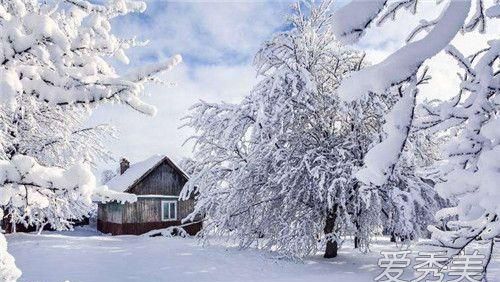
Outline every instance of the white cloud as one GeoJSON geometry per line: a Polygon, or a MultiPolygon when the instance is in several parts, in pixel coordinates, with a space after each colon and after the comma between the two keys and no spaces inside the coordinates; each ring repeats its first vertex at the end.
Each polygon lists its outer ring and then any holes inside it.
{"type": "Polygon", "coordinates": [[[182,124],[181,118],[187,114],[189,107],[201,99],[213,102],[223,101],[236,102],[249,91],[255,81],[255,72],[251,66],[201,66],[191,71],[187,65],[181,65],[168,75],[164,80],[175,81],[177,85],[170,87],[163,85],[155,85],[148,87],[145,92],[151,95],[145,98],[147,102],[157,106],[158,110],[157,115],[153,117],[142,115],[122,105],[104,105],[96,110],[89,123],[109,123],[115,125],[120,132],[119,139],[109,144],[116,158],[124,156],[133,161],[141,160],[153,154],[166,154],[176,160],[189,155],[191,151],[192,144],[182,145],[187,138],[193,134],[189,129],[178,129],[182,124]]]}
{"type": "Polygon", "coordinates": [[[135,62],[145,58],[154,59],[161,59],[174,53],[182,53],[192,64],[207,63],[239,63],[248,59],[258,47],[264,39],[268,38],[271,33],[282,25],[290,5],[288,1],[280,2],[253,2],[249,1],[237,2],[191,2],[149,1],[147,10],[142,14],[117,18],[114,23],[114,27],[117,33],[126,36],[136,35],[141,39],[147,39],[151,41],[148,47],[135,50],[131,55],[135,62]]]}

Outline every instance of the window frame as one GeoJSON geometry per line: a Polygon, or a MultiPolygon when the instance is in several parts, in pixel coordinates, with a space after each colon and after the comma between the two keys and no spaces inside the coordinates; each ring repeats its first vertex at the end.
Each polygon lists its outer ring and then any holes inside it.
{"type": "Polygon", "coordinates": [[[164,221],[177,221],[177,209],[178,203],[177,205],[177,200],[162,200],[161,203],[161,220],[164,221]],[[169,211],[169,216],[171,216],[170,213],[170,204],[173,204],[174,206],[174,217],[166,218],[164,217],[165,213],[165,206],[167,203],[169,211]]]}

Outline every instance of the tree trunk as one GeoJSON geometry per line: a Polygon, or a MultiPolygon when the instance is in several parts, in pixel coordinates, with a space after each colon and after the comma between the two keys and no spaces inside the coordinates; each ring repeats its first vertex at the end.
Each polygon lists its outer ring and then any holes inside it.
{"type": "MultiPolygon", "coordinates": [[[[333,233],[336,219],[336,211],[335,213],[336,208],[335,207],[333,212],[329,213],[326,219],[324,230],[324,234],[327,235],[333,233]]],[[[337,256],[338,246],[337,242],[330,239],[328,239],[326,244],[326,248],[324,256],[324,258],[333,258],[337,256]]]]}
{"type": "Polygon", "coordinates": [[[394,242],[395,244],[396,240],[396,237],[394,233],[391,233],[391,235],[390,242],[394,242]]]}
{"type": "MultiPolygon", "coordinates": [[[[360,242],[361,240],[359,236],[361,234],[360,229],[360,225],[359,221],[361,216],[362,210],[361,206],[362,202],[358,204],[358,208],[359,209],[355,210],[355,215],[356,217],[354,223],[356,229],[355,233],[354,242],[354,249],[359,248],[360,242]]],[[[353,189],[355,191],[359,191],[361,185],[359,181],[356,181],[353,189]]],[[[360,152],[363,152],[362,148],[360,146],[360,152]]],[[[364,157],[362,153],[361,159],[365,158],[364,157]]]]}
{"type": "Polygon", "coordinates": [[[354,238],[354,248],[356,248],[354,249],[359,248],[360,238],[356,236],[354,238]]]}
{"type": "Polygon", "coordinates": [[[10,219],[7,214],[7,212],[4,208],[3,211],[3,218],[1,218],[1,223],[0,229],[4,230],[7,233],[11,233],[11,229],[9,223],[10,223],[10,219]]]}
{"type": "MultiPolygon", "coordinates": [[[[361,241],[360,237],[356,236],[354,238],[354,249],[359,248],[360,241],[361,241]]],[[[360,225],[358,221],[356,221],[355,224],[356,232],[358,236],[360,233],[360,225]]],[[[359,211],[357,214],[358,218],[360,214],[360,212],[359,211]]]]}

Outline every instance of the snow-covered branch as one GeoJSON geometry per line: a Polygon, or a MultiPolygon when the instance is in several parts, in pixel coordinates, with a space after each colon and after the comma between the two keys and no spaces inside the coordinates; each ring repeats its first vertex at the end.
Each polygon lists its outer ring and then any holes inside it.
{"type": "Polygon", "coordinates": [[[377,21],[377,25],[381,25],[390,19],[394,21],[398,12],[403,9],[409,10],[414,14],[416,13],[418,2],[418,0],[397,0],[399,1],[395,1],[386,7],[386,9],[382,12],[380,17],[377,21]]]}
{"type": "Polygon", "coordinates": [[[339,89],[339,94],[342,99],[346,101],[352,101],[360,98],[372,92],[379,93],[383,93],[390,87],[407,80],[411,77],[416,74],[423,62],[435,55],[448,45],[462,27],[470,9],[470,2],[466,1],[450,1],[448,5],[436,21],[436,23],[430,32],[424,38],[410,43],[401,48],[376,65],[371,66],[353,74],[343,81],[339,89]]]}
{"type": "Polygon", "coordinates": [[[351,43],[355,42],[363,35],[365,31],[378,15],[385,6],[388,0],[376,0],[372,1],[354,0],[337,10],[333,15],[332,24],[337,40],[341,41],[344,43],[351,43]]]}
{"type": "Polygon", "coordinates": [[[120,75],[111,65],[108,58],[115,58],[125,63],[129,62],[124,50],[142,44],[133,40],[121,39],[111,33],[110,20],[114,17],[137,11],[142,12],[145,8],[144,2],[126,0],[100,5],[81,0],[67,0],[70,8],[57,5],[51,7],[47,4],[20,0],[11,0],[12,4],[1,4],[2,17],[0,19],[0,41],[3,42],[0,52],[1,96],[1,102],[14,107],[16,93],[24,93],[51,104],[61,105],[84,104],[95,104],[108,101],[117,101],[128,105],[140,112],[152,115],[156,112],[154,107],[143,102],[140,98],[144,88],[144,83],[151,80],[158,73],[170,70],[181,61],[181,57],[177,55],[164,62],[137,70],[131,75],[120,75]]]}
{"type": "Polygon", "coordinates": [[[391,111],[386,116],[383,128],[384,132],[387,136],[370,150],[364,159],[365,167],[357,173],[357,178],[367,185],[371,185],[382,186],[392,175],[393,169],[398,162],[401,155],[406,144],[410,131],[413,122],[417,91],[415,82],[411,83],[403,90],[399,88],[396,90],[401,92],[402,97],[393,107],[391,111]]]}

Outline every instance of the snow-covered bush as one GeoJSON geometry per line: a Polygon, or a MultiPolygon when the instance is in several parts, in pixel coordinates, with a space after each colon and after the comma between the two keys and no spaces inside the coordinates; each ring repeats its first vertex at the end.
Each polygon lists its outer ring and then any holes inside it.
{"type": "Polygon", "coordinates": [[[190,236],[182,227],[178,226],[171,226],[169,227],[150,231],[141,235],[141,236],[148,237],[160,237],[158,236],[170,238],[173,237],[180,237],[185,238],[190,236]]]}
{"type": "Polygon", "coordinates": [[[7,252],[7,243],[3,234],[0,232],[0,281],[11,282],[15,281],[21,276],[21,272],[15,265],[15,261],[13,257],[7,252]]]}
{"type": "MultiPolygon", "coordinates": [[[[16,281],[21,275],[21,271],[16,267],[14,258],[7,252],[7,243],[0,227],[0,281],[11,282],[16,281]]],[[[3,212],[0,208],[0,217],[3,217],[3,212]]]]}

